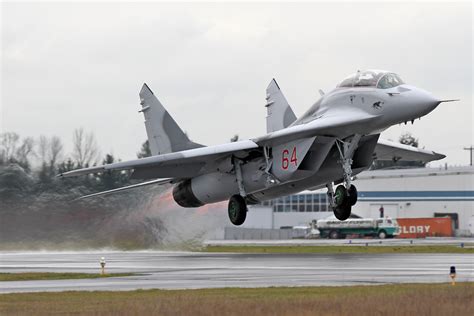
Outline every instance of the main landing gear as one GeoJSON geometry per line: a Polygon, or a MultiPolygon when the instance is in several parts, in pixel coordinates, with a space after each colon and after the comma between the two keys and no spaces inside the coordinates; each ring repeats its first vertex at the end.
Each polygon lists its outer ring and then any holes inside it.
{"type": "Polygon", "coordinates": [[[234,166],[236,178],[240,194],[233,195],[229,200],[228,207],[228,215],[230,220],[234,225],[238,226],[242,225],[245,221],[248,209],[247,210],[247,205],[245,200],[246,192],[243,183],[241,165],[241,161],[234,157],[233,156],[232,161],[234,166]]]}
{"type": "Polygon", "coordinates": [[[344,184],[337,187],[335,193],[332,183],[327,184],[329,202],[336,218],[342,221],[348,219],[351,214],[351,207],[357,203],[357,188],[351,183],[352,171],[351,167],[352,163],[352,157],[362,135],[355,135],[349,142],[337,140],[336,143],[340,156],[340,162],[343,168],[344,184]]]}
{"type": "Polygon", "coordinates": [[[234,225],[238,226],[242,225],[245,221],[248,209],[247,208],[246,202],[244,198],[240,195],[237,194],[232,196],[229,200],[228,207],[228,215],[230,220],[234,225]]]}

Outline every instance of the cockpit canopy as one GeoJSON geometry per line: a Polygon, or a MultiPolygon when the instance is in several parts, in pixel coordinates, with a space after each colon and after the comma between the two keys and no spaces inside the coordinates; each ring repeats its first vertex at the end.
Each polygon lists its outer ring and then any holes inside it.
{"type": "Polygon", "coordinates": [[[337,87],[375,87],[379,89],[386,89],[398,86],[404,83],[400,77],[397,74],[386,71],[378,70],[366,70],[364,71],[360,71],[345,78],[337,87]]]}

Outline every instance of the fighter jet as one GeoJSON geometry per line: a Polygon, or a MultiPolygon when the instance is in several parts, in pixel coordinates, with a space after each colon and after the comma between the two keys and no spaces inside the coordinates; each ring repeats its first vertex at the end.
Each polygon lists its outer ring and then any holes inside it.
{"type": "Polygon", "coordinates": [[[191,141],[145,83],[139,93],[141,108],[144,116],[147,135],[152,156],[145,158],[70,171],[58,175],[65,177],[115,170],[132,170],[131,178],[148,181],[124,187],[85,196],[83,198],[113,193],[152,184],[173,184],[173,199],[182,207],[193,208],[208,204],[228,200],[228,216],[233,225],[241,225],[245,221],[249,205],[306,190],[327,188],[328,200],[336,218],[343,221],[351,215],[351,207],[357,203],[357,190],[352,182],[354,176],[370,167],[374,159],[401,161],[411,160],[427,162],[441,159],[446,156],[435,152],[380,139],[380,133],[392,125],[411,122],[433,111],[441,103],[455,100],[441,100],[421,89],[405,83],[396,73],[379,70],[358,71],[348,77],[327,94],[320,90],[321,98],[308,109],[301,117],[297,118],[276,81],[272,80],[266,90],[267,134],[255,138],[213,146],[205,146],[191,141]]]}

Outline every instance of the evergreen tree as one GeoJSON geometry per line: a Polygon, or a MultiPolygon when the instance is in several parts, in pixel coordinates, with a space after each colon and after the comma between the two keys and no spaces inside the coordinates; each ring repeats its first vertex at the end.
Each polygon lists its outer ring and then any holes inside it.
{"type": "Polygon", "coordinates": [[[137,157],[139,158],[143,158],[152,156],[151,151],[148,140],[147,140],[142,144],[140,152],[137,153],[137,157]]]}
{"type": "MultiPolygon", "coordinates": [[[[97,180],[99,189],[104,190],[108,190],[123,186],[129,184],[129,173],[125,171],[113,171],[107,170],[96,175],[97,180]]],[[[117,161],[112,154],[106,154],[105,158],[103,159],[102,164],[111,164],[117,161]]]]}

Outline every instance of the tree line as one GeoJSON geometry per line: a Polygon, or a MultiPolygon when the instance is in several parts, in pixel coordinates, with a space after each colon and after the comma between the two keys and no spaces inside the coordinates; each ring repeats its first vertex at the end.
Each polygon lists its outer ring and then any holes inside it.
{"type": "MultiPolygon", "coordinates": [[[[0,198],[2,202],[9,201],[13,202],[19,198],[24,198],[26,194],[36,194],[48,192],[58,192],[77,187],[81,192],[73,191],[77,193],[87,193],[99,190],[106,190],[129,184],[129,173],[125,171],[121,172],[106,172],[82,177],[62,179],[58,179],[55,175],[75,169],[85,168],[99,164],[108,164],[121,161],[110,152],[102,156],[95,135],[82,128],[74,129],[72,137],[72,149],[71,153],[66,153],[61,139],[57,136],[22,137],[18,134],[13,132],[0,133],[0,198]]],[[[137,154],[137,158],[151,156],[148,141],[145,141],[137,154]]],[[[70,198],[73,193],[66,195],[70,198]]]]}

